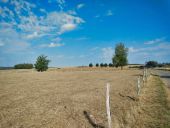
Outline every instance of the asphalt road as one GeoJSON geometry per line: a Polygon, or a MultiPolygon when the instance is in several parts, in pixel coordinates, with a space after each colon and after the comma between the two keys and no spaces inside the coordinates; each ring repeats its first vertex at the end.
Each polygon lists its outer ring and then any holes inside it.
{"type": "Polygon", "coordinates": [[[153,70],[152,73],[160,76],[160,77],[166,86],[170,89],[170,71],[157,70],[153,70]]]}

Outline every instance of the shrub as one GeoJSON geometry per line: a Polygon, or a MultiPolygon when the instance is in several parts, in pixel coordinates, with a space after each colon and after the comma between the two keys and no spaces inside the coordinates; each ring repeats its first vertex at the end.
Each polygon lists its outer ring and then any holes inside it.
{"type": "Polygon", "coordinates": [[[113,64],[111,63],[109,63],[109,67],[113,67],[113,64]]]}
{"type": "Polygon", "coordinates": [[[159,64],[155,61],[149,61],[147,62],[146,63],[146,67],[150,68],[153,67],[157,67],[158,65],[159,64]]]}
{"type": "Polygon", "coordinates": [[[38,57],[35,64],[35,69],[39,72],[46,71],[48,69],[48,65],[50,61],[50,60],[47,59],[47,56],[42,55],[38,57]]]}
{"type": "Polygon", "coordinates": [[[105,65],[102,63],[101,62],[100,67],[103,67],[105,65]]]}
{"type": "Polygon", "coordinates": [[[96,67],[99,67],[99,64],[97,62],[96,67]]]}
{"type": "Polygon", "coordinates": [[[107,67],[108,66],[106,62],[104,65],[104,67],[107,67]]]}
{"type": "Polygon", "coordinates": [[[21,64],[17,64],[13,67],[16,69],[32,69],[33,68],[33,64],[25,63],[21,64]]]}
{"type": "Polygon", "coordinates": [[[90,62],[89,67],[93,67],[93,64],[91,63],[90,62]]]}

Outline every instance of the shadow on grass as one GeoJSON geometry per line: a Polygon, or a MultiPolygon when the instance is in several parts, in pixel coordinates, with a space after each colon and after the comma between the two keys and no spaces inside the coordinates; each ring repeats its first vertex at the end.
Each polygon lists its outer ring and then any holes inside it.
{"type": "Polygon", "coordinates": [[[94,128],[106,128],[103,126],[98,124],[91,118],[90,113],[89,115],[87,111],[83,111],[85,117],[88,121],[93,127],[94,128]]]}

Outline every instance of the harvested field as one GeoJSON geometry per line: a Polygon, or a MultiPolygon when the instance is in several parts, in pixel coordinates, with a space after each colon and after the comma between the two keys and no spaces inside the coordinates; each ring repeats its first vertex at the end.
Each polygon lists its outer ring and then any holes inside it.
{"type": "Polygon", "coordinates": [[[132,97],[136,97],[136,87],[137,77],[142,74],[142,70],[120,70],[94,69],[92,72],[91,69],[87,70],[83,70],[81,68],[72,70],[67,69],[63,70],[62,69],[50,70],[46,72],[38,72],[31,70],[10,70],[0,71],[0,128],[94,128],[92,127],[107,128],[107,122],[105,100],[106,84],[108,81],[111,85],[110,97],[111,99],[111,107],[112,121],[114,125],[118,124],[120,125],[116,127],[122,126],[120,124],[127,123],[124,119],[126,115],[125,111],[129,110],[131,105],[134,104],[132,97]]]}

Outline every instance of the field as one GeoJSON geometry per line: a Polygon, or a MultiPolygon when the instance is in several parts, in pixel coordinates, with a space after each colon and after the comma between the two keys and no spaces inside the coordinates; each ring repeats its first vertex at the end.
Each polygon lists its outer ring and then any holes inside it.
{"type": "MultiPolygon", "coordinates": [[[[106,105],[105,104],[106,83],[109,82],[111,85],[110,96],[112,120],[113,124],[118,127],[122,124],[127,123],[126,116],[131,117],[127,113],[132,105],[134,101],[133,97],[136,97],[136,91],[137,77],[142,74],[142,70],[128,69],[122,70],[116,69],[108,70],[108,68],[99,69],[77,68],[69,69],[51,69],[46,72],[38,72],[31,70],[1,70],[0,73],[0,128],[91,128],[96,127],[103,128],[107,127],[106,105]]],[[[133,118],[130,122],[132,122],[133,118]]]]}

